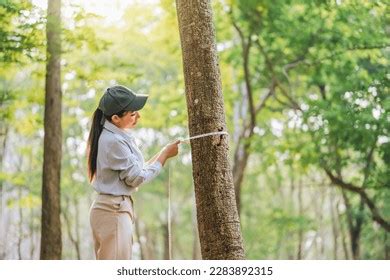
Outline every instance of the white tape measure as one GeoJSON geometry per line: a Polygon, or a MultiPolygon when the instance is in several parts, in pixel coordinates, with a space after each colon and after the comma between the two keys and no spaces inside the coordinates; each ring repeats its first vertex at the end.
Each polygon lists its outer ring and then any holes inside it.
{"type": "Polygon", "coordinates": [[[228,135],[228,132],[224,131],[221,131],[217,132],[212,132],[198,135],[190,137],[184,138],[185,139],[179,138],[179,140],[183,142],[187,142],[187,141],[199,138],[215,135],[228,135]]]}

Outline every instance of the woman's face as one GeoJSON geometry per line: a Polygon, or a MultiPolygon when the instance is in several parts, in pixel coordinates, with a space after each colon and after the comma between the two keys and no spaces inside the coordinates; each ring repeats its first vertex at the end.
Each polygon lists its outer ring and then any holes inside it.
{"type": "Polygon", "coordinates": [[[137,122],[140,117],[140,115],[138,111],[134,112],[127,112],[121,117],[114,115],[112,118],[112,122],[118,127],[122,129],[134,128],[136,126],[137,122]]]}

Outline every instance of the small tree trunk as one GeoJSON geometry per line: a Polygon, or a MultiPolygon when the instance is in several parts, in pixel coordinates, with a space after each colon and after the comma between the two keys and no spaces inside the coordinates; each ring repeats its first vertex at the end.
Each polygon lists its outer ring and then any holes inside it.
{"type": "Polygon", "coordinates": [[[72,230],[72,224],[70,218],[71,214],[70,207],[70,201],[69,197],[66,197],[65,200],[65,208],[63,212],[62,212],[66,226],[67,232],[69,239],[75,248],[76,254],[77,259],[81,259],[79,246],[79,242],[77,238],[77,225],[76,228],[76,232],[75,236],[73,235],[72,230]]]}
{"type": "MultiPolygon", "coordinates": [[[[203,259],[245,259],[241,234],[239,217],[236,205],[232,173],[228,158],[228,136],[212,136],[198,139],[191,141],[193,172],[197,210],[197,216],[202,255],[203,259]]],[[[183,58],[183,62],[190,135],[196,135],[209,132],[226,131],[226,126],[221,84],[218,62],[211,5],[209,0],[176,0],[183,58]]]]}
{"type": "MultiPolygon", "coordinates": [[[[6,248],[5,243],[6,245],[5,234],[6,236],[5,217],[6,217],[5,212],[6,207],[4,193],[4,186],[3,181],[0,181],[0,260],[5,259],[6,252],[6,248]]],[[[3,131],[3,127],[2,129],[2,133],[1,137],[5,137],[2,140],[2,144],[0,148],[0,172],[3,172],[3,165],[5,150],[6,152],[7,142],[8,136],[9,126],[5,124],[4,130],[4,134],[3,131]]]]}
{"type": "Polygon", "coordinates": [[[157,253],[156,237],[155,235],[150,233],[149,229],[145,226],[145,236],[147,241],[146,242],[147,246],[146,247],[147,256],[146,259],[148,259],[155,260],[156,258],[157,253]]]}
{"type": "Polygon", "coordinates": [[[30,240],[30,258],[31,260],[34,259],[35,248],[36,248],[35,242],[35,238],[34,221],[34,209],[32,206],[30,209],[29,215],[29,222],[30,240]]]}
{"type": "Polygon", "coordinates": [[[351,250],[352,254],[352,258],[356,260],[360,258],[360,234],[362,226],[363,219],[363,215],[364,204],[362,200],[362,198],[359,207],[359,211],[356,217],[355,216],[352,211],[353,211],[352,207],[349,201],[349,199],[346,193],[346,191],[342,190],[343,197],[346,208],[347,219],[348,223],[348,230],[349,230],[351,250]]]}
{"type": "MultiPolygon", "coordinates": [[[[299,260],[303,259],[303,237],[304,233],[301,224],[298,231],[298,250],[297,259],[299,260]]],[[[298,185],[298,211],[300,218],[304,213],[303,208],[302,189],[302,180],[300,177],[298,185]]]]}
{"type": "MultiPolygon", "coordinates": [[[[244,173],[248,162],[249,156],[248,150],[250,145],[251,137],[244,138],[240,136],[234,156],[233,171],[234,186],[235,188],[236,203],[239,215],[241,211],[241,188],[244,176],[244,173]]],[[[250,130],[253,131],[253,129],[250,130]]]]}
{"type": "Polygon", "coordinates": [[[350,256],[348,248],[346,234],[344,228],[344,226],[339,209],[339,205],[337,202],[336,207],[336,211],[338,223],[340,230],[342,245],[344,253],[344,258],[347,260],[351,259],[350,258],[350,256]]]}
{"type": "Polygon", "coordinates": [[[170,183],[171,177],[171,173],[170,175],[171,170],[172,169],[168,168],[168,180],[166,186],[166,196],[168,204],[168,209],[166,215],[166,222],[161,226],[163,226],[164,238],[164,250],[163,259],[167,260],[171,260],[172,258],[172,246],[171,242],[172,242],[171,230],[172,224],[171,225],[172,220],[171,207],[171,191],[170,187],[171,181],[170,183]]]}
{"type": "Polygon", "coordinates": [[[140,254],[140,258],[141,260],[145,260],[147,259],[145,255],[144,243],[142,239],[143,239],[141,234],[140,227],[139,219],[137,218],[135,218],[135,232],[136,240],[137,240],[139,244],[140,254]]]}
{"type": "Polygon", "coordinates": [[[337,227],[336,215],[334,209],[334,200],[335,202],[334,194],[334,190],[332,189],[330,189],[330,210],[332,226],[333,240],[333,257],[335,260],[338,259],[338,233],[339,231],[337,227]]]}
{"type": "Polygon", "coordinates": [[[74,226],[75,230],[75,247],[77,255],[77,257],[80,261],[82,259],[80,247],[80,228],[81,228],[79,220],[79,212],[80,214],[79,207],[79,201],[76,197],[74,201],[75,213],[75,222],[74,226]]]}
{"type": "Polygon", "coordinates": [[[18,258],[20,260],[22,260],[22,244],[24,236],[23,225],[24,222],[23,215],[22,205],[21,201],[22,197],[22,189],[20,185],[18,188],[18,201],[19,199],[18,208],[19,217],[18,226],[18,240],[17,244],[18,258]]]}
{"type": "MultiPolygon", "coordinates": [[[[239,215],[240,215],[241,211],[241,188],[244,176],[245,171],[249,157],[249,155],[245,149],[244,143],[250,141],[250,139],[245,139],[244,135],[246,132],[244,127],[243,129],[243,123],[245,124],[246,119],[248,110],[248,96],[250,93],[243,92],[247,90],[245,82],[240,84],[241,85],[236,85],[237,89],[233,89],[234,91],[238,90],[240,94],[241,98],[236,103],[237,109],[235,110],[234,119],[233,119],[235,130],[234,128],[233,143],[237,143],[234,151],[233,168],[233,182],[235,189],[236,203],[239,215]],[[239,120],[243,120],[242,122],[239,120]]],[[[236,76],[234,71],[233,69],[233,75],[236,76]]]]}
{"type": "Polygon", "coordinates": [[[161,226],[163,230],[164,249],[163,254],[163,259],[166,260],[170,260],[169,247],[169,238],[168,223],[163,223],[161,226]]]}
{"type": "Polygon", "coordinates": [[[389,237],[389,233],[385,232],[384,233],[384,245],[385,243],[384,250],[384,258],[385,260],[389,260],[390,258],[390,246],[389,242],[390,244],[388,237],[389,237]]]}
{"type": "Polygon", "coordinates": [[[77,260],[81,260],[80,242],[80,238],[79,229],[80,228],[78,218],[78,201],[76,198],[73,202],[75,209],[75,222],[73,223],[72,222],[70,218],[71,216],[71,201],[69,197],[65,197],[65,207],[63,212],[63,216],[65,221],[66,226],[69,239],[73,245],[75,249],[76,255],[77,260]],[[75,232],[73,235],[72,230],[72,225],[73,224],[74,224],[75,232]]]}
{"type": "Polygon", "coordinates": [[[40,259],[61,259],[62,249],[60,212],[60,178],[62,141],[61,118],[61,74],[60,69],[61,47],[61,40],[60,36],[61,30],[61,0],[49,0],[48,5],[47,26],[46,30],[47,38],[47,64],[46,71],[44,129],[45,133],[44,138],[44,156],[42,186],[42,214],[41,237],[41,246],[40,259]]]}
{"type": "Polygon", "coordinates": [[[363,215],[364,207],[364,203],[362,199],[360,201],[359,210],[355,219],[355,223],[352,231],[351,232],[351,242],[353,258],[356,260],[360,259],[360,238],[364,219],[363,215]]]}

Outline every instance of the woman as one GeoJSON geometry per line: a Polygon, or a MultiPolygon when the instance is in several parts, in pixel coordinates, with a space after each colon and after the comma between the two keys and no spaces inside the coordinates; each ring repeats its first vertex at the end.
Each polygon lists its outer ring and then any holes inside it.
{"type": "Polygon", "coordinates": [[[179,140],[166,146],[150,160],[145,163],[141,152],[138,148],[131,133],[131,129],[135,127],[140,116],[139,112],[145,105],[148,96],[136,94],[124,86],[114,86],[107,89],[100,101],[99,106],[94,114],[88,141],[88,173],[90,181],[98,194],[91,207],[90,214],[90,220],[93,236],[96,259],[132,259],[132,235],[134,220],[133,200],[130,195],[135,192],[140,185],[150,181],[159,174],[167,159],[177,155],[179,140]]]}

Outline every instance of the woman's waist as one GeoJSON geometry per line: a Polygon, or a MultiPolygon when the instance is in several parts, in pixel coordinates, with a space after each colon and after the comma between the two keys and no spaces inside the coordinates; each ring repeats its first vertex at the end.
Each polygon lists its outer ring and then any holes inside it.
{"type": "Polygon", "coordinates": [[[102,180],[104,179],[98,176],[92,183],[92,186],[94,189],[98,194],[115,196],[119,197],[123,195],[126,196],[130,196],[135,192],[139,189],[137,188],[131,187],[125,184],[125,182],[119,179],[118,175],[117,178],[110,180],[102,180]]]}
{"type": "Polygon", "coordinates": [[[123,212],[133,212],[133,207],[134,203],[132,197],[129,195],[116,195],[101,193],[99,193],[96,197],[92,205],[92,208],[99,209],[108,210],[106,211],[123,212]]]}
{"type": "Polygon", "coordinates": [[[97,198],[109,200],[115,200],[113,201],[119,200],[130,199],[132,202],[132,196],[129,194],[113,194],[101,192],[98,192],[97,194],[97,198]]]}

